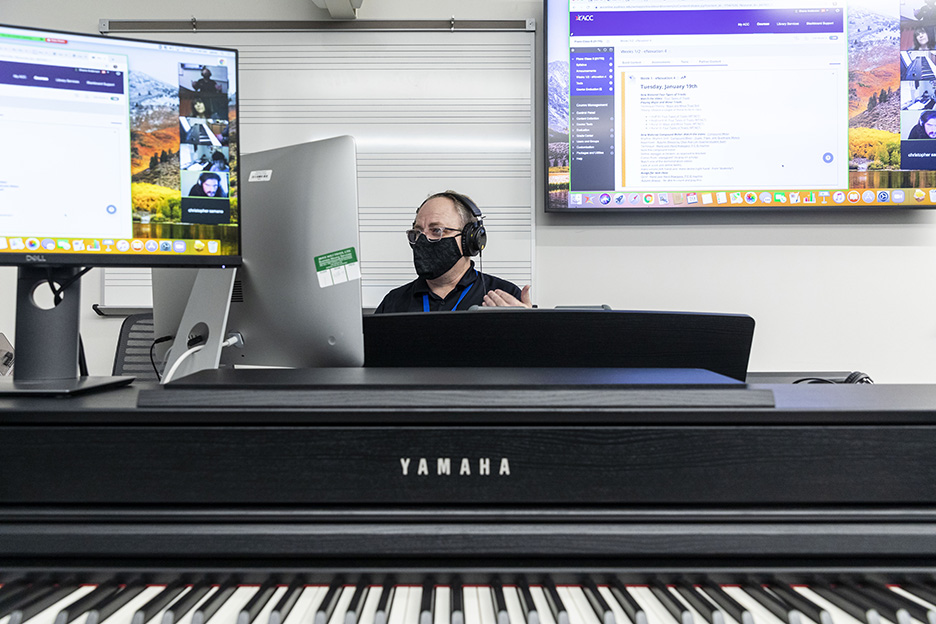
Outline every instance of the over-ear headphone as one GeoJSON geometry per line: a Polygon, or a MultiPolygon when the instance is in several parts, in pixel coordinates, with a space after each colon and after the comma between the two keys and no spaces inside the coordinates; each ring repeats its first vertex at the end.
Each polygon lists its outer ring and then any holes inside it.
{"type": "Polygon", "coordinates": [[[476,220],[467,222],[462,231],[462,248],[464,256],[474,256],[479,254],[486,246],[487,238],[486,230],[483,223],[483,216],[479,208],[471,199],[464,195],[449,191],[439,194],[465,206],[469,209],[476,220]]]}

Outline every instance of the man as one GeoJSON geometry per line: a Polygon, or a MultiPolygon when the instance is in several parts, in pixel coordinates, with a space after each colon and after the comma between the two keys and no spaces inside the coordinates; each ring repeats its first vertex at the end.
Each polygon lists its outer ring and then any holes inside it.
{"type": "Polygon", "coordinates": [[[479,210],[469,197],[450,191],[446,191],[431,196],[418,208],[412,229],[407,231],[418,279],[388,292],[374,313],[465,310],[474,305],[493,306],[532,307],[529,285],[521,289],[508,281],[477,271],[470,256],[479,254],[487,239],[479,210]]]}

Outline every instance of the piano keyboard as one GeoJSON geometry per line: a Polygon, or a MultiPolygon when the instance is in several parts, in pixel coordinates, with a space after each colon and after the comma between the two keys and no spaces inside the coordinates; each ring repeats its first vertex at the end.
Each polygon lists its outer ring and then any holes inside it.
{"type": "Polygon", "coordinates": [[[936,584],[928,581],[885,584],[865,579],[824,584],[751,583],[726,585],[709,581],[626,583],[616,579],[586,580],[580,585],[556,584],[548,580],[532,584],[462,585],[454,581],[442,586],[428,579],[423,585],[381,584],[347,584],[338,578],[329,585],[310,585],[300,579],[247,585],[231,579],[186,583],[180,580],[162,586],[118,579],[87,585],[76,578],[50,580],[13,579],[0,586],[0,624],[507,624],[936,624],[936,584]]]}

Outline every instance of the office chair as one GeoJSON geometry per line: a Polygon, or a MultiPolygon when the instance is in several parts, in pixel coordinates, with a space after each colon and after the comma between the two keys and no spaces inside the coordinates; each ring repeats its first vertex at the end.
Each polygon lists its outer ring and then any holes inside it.
{"type": "Polygon", "coordinates": [[[133,376],[140,380],[148,380],[157,381],[158,377],[152,366],[149,355],[154,336],[153,313],[142,313],[127,316],[122,323],[115,356],[112,375],[119,376],[133,376]]]}

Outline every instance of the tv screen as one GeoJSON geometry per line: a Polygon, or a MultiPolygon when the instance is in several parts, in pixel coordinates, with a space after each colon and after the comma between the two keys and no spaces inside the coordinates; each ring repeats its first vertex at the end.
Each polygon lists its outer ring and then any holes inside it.
{"type": "Polygon", "coordinates": [[[0,265],[43,263],[67,266],[123,265],[128,266],[196,265],[203,266],[236,264],[241,253],[238,214],[237,52],[231,50],[50,31],[0,25],[0,265]]]}
{"type": "Polygon", "coordinates": [[[874,208],[920,208],[936,206],[936,4],[931,0],[881,2],[877,0],[790,0],[663,2],[659,0],[547,0],[547,211],[848,210],[874,208]]]}

